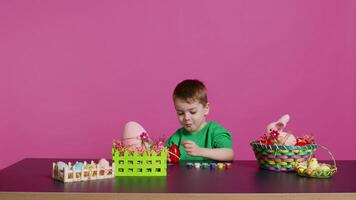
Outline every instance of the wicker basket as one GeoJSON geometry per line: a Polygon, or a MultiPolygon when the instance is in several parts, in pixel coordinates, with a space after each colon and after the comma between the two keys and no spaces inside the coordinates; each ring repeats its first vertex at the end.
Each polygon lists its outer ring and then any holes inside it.
{"type": "Polygon", "coordinates": [[[328,152],[331,157],[333,161],[333,165],[331,165],[323,163],[323,165],[325,165],[330,169],[318,171],[319,170],[312,170],[310,174],[308,171],[309,170],[298,170],[299,164],[296,164],[295,167],[296,170],[298,175],[303,176],[314,178],[329,178],[333,176],[336,173],[337,169],[336,165],[336,161],[333,155],[332,154],[325,146],[319,145],[319,147],[321,147],[328,152]]]}
{"type": "Polygon", "coordinates": [[[259,164],[260,168],[265,169],[272,171],[295,171],[294,166],[296,163],[303,162],[310,158],[315,152],[318,145],[314,144],[303,146],[294,146],[272,145],[265,145],[261,144],[256,141],[250,143],[255,154],[257,160],[259,164]]]}

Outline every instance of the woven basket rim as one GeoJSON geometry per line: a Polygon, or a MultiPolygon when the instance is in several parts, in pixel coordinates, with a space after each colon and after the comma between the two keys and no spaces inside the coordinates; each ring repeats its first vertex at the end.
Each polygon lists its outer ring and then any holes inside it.
{"type": "Polygon", "coordinates": [[[256,147],[264,149],[275,150],[298,150],[313,149],[317,148],[319,145],[315,143],[316,144],[312,144],[303,146],[296,146],[278,145],[266,145],[258,143],[258,141],[256,140],[250,143],[251,146],[255,148],[256,147]]]}

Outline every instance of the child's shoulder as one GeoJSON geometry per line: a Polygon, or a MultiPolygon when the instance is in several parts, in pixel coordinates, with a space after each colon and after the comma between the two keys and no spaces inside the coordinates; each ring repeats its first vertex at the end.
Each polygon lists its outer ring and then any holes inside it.
{"type": "Polygon", "coordinates": [[[209,125],[209,129],[212,129],[218,131],[224,131],[228,132],[226,128],[225,128],[221,125],[215,121],[211,121],[207,124],[209,125]]]}
{"type": "Polygon", "coordinates": [[[218,137],[222,135],[230,135],[231,137],[231,132],[229,131],[221,125],[218,123],[214,121],[210,121],[209,124],[209,129],[208,131],[210,135],[211,133],[213,137],[218,137]]]}
{"type": "Polygon", "coordinates": [[[229,131],[221,125],[216,122],[210,122],[210,130],[208,134],[210,134],[212,139],[213,139],[215,147],[218,148],[232,148],[232,135],[230,131],[229,131]]]}

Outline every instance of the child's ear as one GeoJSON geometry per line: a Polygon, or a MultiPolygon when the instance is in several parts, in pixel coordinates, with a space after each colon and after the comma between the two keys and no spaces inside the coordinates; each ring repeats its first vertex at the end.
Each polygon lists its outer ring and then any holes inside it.
{"type": "Polygon", "coordinates": [[[210,107],[209,103],[207,103],[204,108],[205,110],[204,116],[205,114],[205,116],[208,115],[209,111],[210,111],[210,107]]]}

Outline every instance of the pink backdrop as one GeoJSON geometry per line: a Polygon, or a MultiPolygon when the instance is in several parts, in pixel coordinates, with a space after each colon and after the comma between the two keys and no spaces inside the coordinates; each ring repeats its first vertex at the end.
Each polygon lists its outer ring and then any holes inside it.
{"type": "MultiPolygon", "coordinates": [[[[1,0],[0,5],[0,86],[1,90],[0,107],[0,169],[27,157],[60,158],[110,158],[112,139],[118,138],[125,122],[135,120],[141,123],[152,136],[169,135],[179,127],[171,99],[171,93],[177,83],[185,78],[197,78],[203,80],[208,87],[211,106],[210,120],[215,120],[232,132],[236,159],[255,159],[248,142],[260,137],[266,125],[287,112],[292,116],[287,129],[298,135],[313,133],[318,143],[325,145],[331,150],[337,159],[356,159],[356,61],[356,0],[303,0],[287,1],[283,0],[259,1],[252,0],[236,1],[186,0],[172,1],[160,0],[152,1],[46,0],[1,0]]],[[[328,154],[321,152],[320,157],[329,159],[328,154]]]]}

